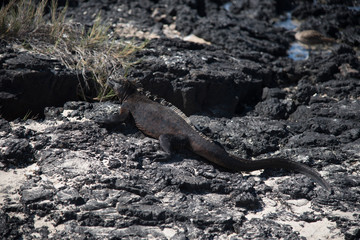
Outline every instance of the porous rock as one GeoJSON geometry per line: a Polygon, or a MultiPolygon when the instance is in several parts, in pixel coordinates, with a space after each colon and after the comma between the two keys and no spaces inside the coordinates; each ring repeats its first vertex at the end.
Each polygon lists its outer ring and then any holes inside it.
{"type": "Polygon", "coordinates": [[[37,116],[43,116],[43,111],[45,107],[55,106],[60,107],[67,101],[79,99],[77,91],[79,84],[83,84],[82,76],[74,71],[67,69],[60,61],[49,56],[20,51],[10,46],[1,46],[0,69],[0,115],[9,120],[13,120],[17,118],[21,118],[37,116]]]}
{"type": "MultiPolygon", "coordinates": [[[[230,172],[186,151],[181,151],[170,156],[162,151],[158,141],[143,135],[131,120],[116,124],[119,103],[89,103],[73,101],[59,107],[53,105],[46,109],[43,120],[0,121],[1,162],[0,179],[0,237],[6,239],[31,238],[46,239],[119,239],[123,238],[188,239],[327,239],[359,239],[359,182],[360,121],[358,59],[358,34],[354,29],[358,13],[351,9],[350,1],[343,2],[341,9],[330,1],[326,4],[308,4],[301,1],[259,1],[255,2],[234,1],[208,1],[136,1],[127,1],[83,1],[68,10],[75,20],[90,24],[99,8],[103,10],[103,17],[115,26],[126,23],[139,31],[156,34],[145,50],[136,54],[143,60],[128,71],[128,79],[139,81],[146,90],[165,98],[188,113],[200,112],[200,115],[192,115],[190,119],[197,129],[231,153],[241,157],[256,159],[272,156],[287,157],[310,166],[319,171],[335,190],[331,196],[305,176],[281,170],[270,170],[236,173],[230,172]],[[330,51],[314,51],[307,60],[294,61],[287,58],[286,50],[294,39],[283,29],[279,29],[270,24],[281,11],[294,9],[293,16],[303,20],[301,28],[314,28],[342,41],[330,51]],[[182,37],[192,33],[205,40],[212,45],[181,41],[182,37]],[[173,23],[179,39],[169,38],[165,30],[173,23]]],[[[37,71],[46,60],[35,60],[36,56],[27,56],[30,65],[15,64],[15,60],[30,54],[10,50],[5,54],[12,64],[25,73],[28,68],[37,71]]],[[[6,97],[11,100],[16,94],[8,91],[6,97]]]]}

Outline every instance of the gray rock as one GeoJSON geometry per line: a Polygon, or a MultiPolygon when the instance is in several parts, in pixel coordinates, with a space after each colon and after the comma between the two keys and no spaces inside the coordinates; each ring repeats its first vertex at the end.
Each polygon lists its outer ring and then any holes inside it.
{"type": "MultiPolygon", "coordinates": [[[[145,89],[164,98],[189,114],[198,113],[189,117],[197,129],[236,156],[252,159],[274,156],[287,157],[317,169],[332,185],[335,192],[331,196],[305,176],[280,170],[266,170],[247,173],[230,172],[186,151],[180,151],[169,156],[162,151],[158,141],[147,137],[138,130],[131,119],[123,123],[117,123],[118,103],[89,103],[77,101],[50,103],[41,120],[0,121],[0,203],[0,238],[9,239],[150,239],[355,239],[359,238],[359,173],[360,131],[359,79],[358,38],[359,12],[349,9],[349,1],[334,5],[332,0],[324,4],[308,4],[301,1],[176,1],[125,1],[81,1],[69,8],[68,13],[75,20],[91,26],[94,17],[100,8],[106,22],[111,23],[115,31],[119,30],[117,24],[126,23],[137,29],[158,34],[159,39],[152,39],[144,50],[136,53],[135,58],[143,60],[128,71],[127,79],[139,81],[145,89]],[[294,39],[286,30],[273,26],[273,20],[284,10],[294,10],[292,14],[303,21],[300,29],[313,28],[342,41],[330,51],[313,51],[308,60],[296,61],[287,58],[286,53],[288,47],[294,39]],[[210,42],[211,46],[168,38],[162,31],[173,23],[183,37],[191,33],[210,42]]],[[[0,41],[0,59],[2,76],[0,96],[2,109],[9,107],[3,103],[19,102],[21,88],[7,87],[8,76],[11,84],[20,81],[15,73],[24,74],[27,80],[34,76],[43,81],[53,78],[72,79],[73,75],[56,61],[28,53],[20,53],[0,41]],[[52,71],[56,65],[60,72],[52,71]]],[[[51,90],[62,93],[65,84],[51,90]]],[[[43,92],[53,94],[47,87],[43,92]]]]}
{"type": "Polygon", "coordinates": [[[20,139],[11,137],[7,138],[6,137],[0,140],[0,161],[3,165],[4,166],[14,165],[15,166],[24,166],[32,162],[33,160],[33,150],[28,140],[24,139],[20,139]]]}
{"type": "MultiPolygon", "coordinates": [[[[2,53],[0,81],[0,113],[4,118],[12,120],[16,118],[22,118],[30,114],[30,116],[42,116],[45,106],[62,106],[66,101],[78,99],[76,90],[81,78],[77,73],[66,69],[59,61],[52,58],[15,50],[11,53],[2,53]]],[[[7,51],[4,49],[0,52],[7,51]]],[[[2,47],[6,49],[10,47],[2,47]]]]}
{"type": "Polygon", "coordinates": [[[54,193],[52,189],[47,189],[43,187],[39,186],[41,187],[34,187],[30,189],[24,189],[21,193],[22,198],[20,199],[26,204],[28,204],[34,202],[38,202],[41,200],[49,199],[54,193]]]}

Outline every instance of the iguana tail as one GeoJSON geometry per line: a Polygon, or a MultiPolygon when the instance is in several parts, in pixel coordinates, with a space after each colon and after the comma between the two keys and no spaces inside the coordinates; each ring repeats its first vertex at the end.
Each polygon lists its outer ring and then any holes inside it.
{"type": "Polygon", "coordinates": [[[239,158],[235,156],[230,155],[229,157],[233,158],[237,162],[233,165],[238,165],[238,170],[243,171],[252,171],[261,169],[272,168],[283,168],[285,169],[299,172],[311,178],[320,185],[328,191],[331,192],[331,187],[327,181],[314,169],[304,164],[293,161],[289,159],[283,158],[269,158],[257,160],[248,160],[239,158]]]}
{"type": "Polygon", "coordinates": [[[263,169],[274,168],[283,168],[289,170],[296,171],[304,174],[308,176],[327,190],[331,193],[331,188],[328,182],[324,180],[318,172],[310,167],[304,164],[296,162],[286,158],[276,157],[257,160],[249,160],[240,158],[231,154],[227,153],[225,149],[220,146],[201,137],[196,135],[192,137],[189,142],[190,144],[190,149],[195,153],[218,165],[230,170],[241,171],[251,171],[263,169]]]}

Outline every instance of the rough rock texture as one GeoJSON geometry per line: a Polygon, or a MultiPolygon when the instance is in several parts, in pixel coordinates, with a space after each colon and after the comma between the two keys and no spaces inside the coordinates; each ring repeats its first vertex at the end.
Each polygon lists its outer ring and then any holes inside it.
{"type": "Polygon", "coordinates": [[[46,106],[62,106],[65,101],[74,100],[78,100],[78,86],[82,79],[81,75],[67,69],[59,61],[48,56],[25,52],[15,48],[3,42],[0,46],[0,114],[5,119],[13,120],[16,118],[22,118],[26,116],[43,116],[43,111],[46,106]]]}
{"type": "MultiPolygon", "coordinates": [[[[345,1],[340,7],[336,1],[318,1],[317,5],[306,1],[232,1],[130,1],[82,1],[70,7],[69,14],[76,20],[89,25],[100,8],[104,16],[114,27],[114,31],[133,36],[152,38],[145,50],[136,54],[143,60],[129,71],[128,78],[139,81],[146,90],[165,98],[186,112],[197,129],[226,148],[229,152],[247,158],[258,158],[274,155],[288,157],[317,169],[335,189],[331,196],[305,176],[280,170],[266,170],[247,173],[231,173],[185,151],[169,156],[162,151],[157,140],[146,137],[138,131],[131,120],[116,124],[118,103],[67,102],[61,107],[53,102],[44,110],[44,120],[10,121],[0,118],[0,238],[5,239],[214,239],[360,239],[360,227],[360,103],[359,30],[359,12],[351,8],[357,2],[345,1]],[[285,53],[295,38],[284,29],[274,27],[277,18],[284,14],[283,10],[293,10],[292,14],[301,20],[300,29],[312,28],[339,40],[337,44],[321,51],[312,51],[308,60],[294,61],[285,53]],[[184,41],[191,33],[211,44],[184,41]]],[[[12,69],[22,73],[39,72],[36,63],[49,64],[45,72],[52,75],[48,78],[66,78],[66,69],[61,70],[65,75],[53,75],[52,68],[59,62],[40,58],[31,54],[13,51],[1,54],[2,78],[12,69]],[[32,58],[28,65],[15,65],[14,61],[24,57],[32,58]]],[[[17,88],[9,88],[6,93],[16,95],[17,88]]],[[[3,101],[0,107],[5,108],[10,106],[3,101]]],[[[60,87],[54,89],[65,94],[60,87]]]]}

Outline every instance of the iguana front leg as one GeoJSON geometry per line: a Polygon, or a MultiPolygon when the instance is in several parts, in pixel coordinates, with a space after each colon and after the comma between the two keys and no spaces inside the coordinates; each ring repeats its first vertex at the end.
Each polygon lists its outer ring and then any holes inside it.
{"type": "Polygon", "coordinates": [[[119,113],[117,117],[117,120],[123,122],[129,117],[129,111],[125,106],[121,106],[119,110],[119,113]]]}

